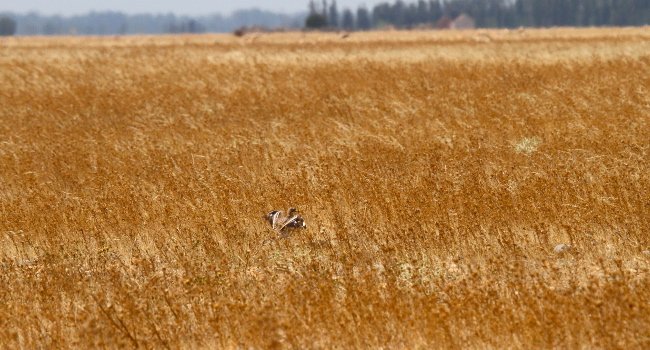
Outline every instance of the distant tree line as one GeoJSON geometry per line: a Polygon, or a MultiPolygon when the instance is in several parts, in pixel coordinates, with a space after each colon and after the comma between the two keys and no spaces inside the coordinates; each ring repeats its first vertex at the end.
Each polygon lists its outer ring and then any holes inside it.
{"type": "Polygon", "coordinates": [[[411,28],[419,26],[432,26],[442,18],[454,18],[463,13],[473,17],[477,27],[505,27],[592,26],[633,26],[650,24],[650,0],[441,0],[420,0],[409,2],[398,0],[392,3],[382,3],[375,5],[372,9],[362,6],[355,11],[346,8],[340,13],[335,0],[328,4],[327,0],[318,3],[314,0],[309,1],[309,12],[305,25],[309,28],[334,28],[366,30],[375,27],[392,26],[398,28],[411,28]]]}
{"type": "Polygon", "coordinates": [[[35,13],[23,14],[0,13],[0,35],[43,35],[74,34],[97,35],[217,32],[231,32],[242,27],[283,28],[323,28],[353,30],[365,30],[378,27],[414,28],[420,26],[434,26],[442,19],[456,18],[462,12],[474,18],[476,26],[485,28],[499,27],[596,26],[630,26],[650,24],[650,0],[421,0],[385,2],[370,8],[362,6],[354,10],[348,8],[339,9],[335,0],[310,0],[309,12],[289,15],[260,10],[240,10],[227,17],[217,14],[197,17],[177,16],[172,14],[156,15],[149,14],[129,15],[117,12],[92,12],[88,14],[68,17],[56,16],[43,16],[35,13]]]}
{"type": "Polygon", "coordinates": [[[66,17],[62,16],[46,16],[35,13],[22,14],[0,13],[0,35],[67,35],[72,34],[95,35],[146,34],[179,33],[222,32],[231,32],[238,28],[250,26],[273,28],[303,28],[306,12],[292,15],[275,13],[267,11],[253,9],[236,11],[227,17],[218,14],[196,17],[178,16],[171,14],[163,14],[157,15],[149,14],[129,15],[118,12],[93,12],[86,14],[66,17]]]}

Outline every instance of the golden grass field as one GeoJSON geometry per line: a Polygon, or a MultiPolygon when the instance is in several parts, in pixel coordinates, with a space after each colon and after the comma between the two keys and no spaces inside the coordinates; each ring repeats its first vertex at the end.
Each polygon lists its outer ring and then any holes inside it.
{"type": "Polygon", "coordinates": [[[342,34],[274,34],[93,38],[0,38],[0,342],[3,348],[369,348],[401,349],[462,348],[650,348],[650,30],[627,28],[451,32],[383,32],[342,34]],[[262,218],[266,212],[290,206],[300,208],[310,228],[281,240],[262,218]],[[557,255],[555,245],[570,244],[572,249],[557,255]]]}

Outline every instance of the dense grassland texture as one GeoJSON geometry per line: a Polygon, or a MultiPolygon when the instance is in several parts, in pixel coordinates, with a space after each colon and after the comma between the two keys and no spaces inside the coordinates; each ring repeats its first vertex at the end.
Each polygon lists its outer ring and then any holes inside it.
{"type": "Polygon", "coordinates": [[[650,36],[642,29],[354,33],[346,38],[336,34],[298,34],[105,38],[7,38],[0,41],[0,341],[7,348],[93,348],[102,347],[183,348],[209,347],[230,348],[650,348],[650,36]],[[299,208],[309,227],[281,240],[262,217],[271,210],[292,207],[299,208]]]}

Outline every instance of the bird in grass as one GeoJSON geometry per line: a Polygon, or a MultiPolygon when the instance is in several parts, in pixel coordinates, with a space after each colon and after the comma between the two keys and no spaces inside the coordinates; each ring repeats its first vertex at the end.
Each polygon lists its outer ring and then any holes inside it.
{"type": "Polygon", "coordinates": [[[306,229],[307,226],[303,217],[301,216],[296,208],[289,208],[286,213],[286,214],[282,211],[274,210],[268,213],[265,217],[274,230],[278,231],[282,236],[287,236],[292,229],[306,229]]]}

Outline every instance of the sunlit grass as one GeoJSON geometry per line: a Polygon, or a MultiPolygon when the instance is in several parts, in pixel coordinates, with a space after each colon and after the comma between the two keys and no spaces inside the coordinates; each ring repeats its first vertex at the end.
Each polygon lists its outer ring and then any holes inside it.
{"type": "Polygon", "coordinates": [[[0,290],[0,345],[28,348],[102,347],[347,348],[488,348],[647,348],[650,344],[650,286],[648,279],[650,240],[650,125],[650,42],[646,29],[558,29],[550,30],[355,33],[351,35],[290,33],[269,35],[94,38],[4,38],[0,47],[0,290]],[[310,228],[280,240],[262,216],[272,210],[292,206],[299,208],[310,228]],[[572,247],[556,253],[559,244],[572,247]]]}

